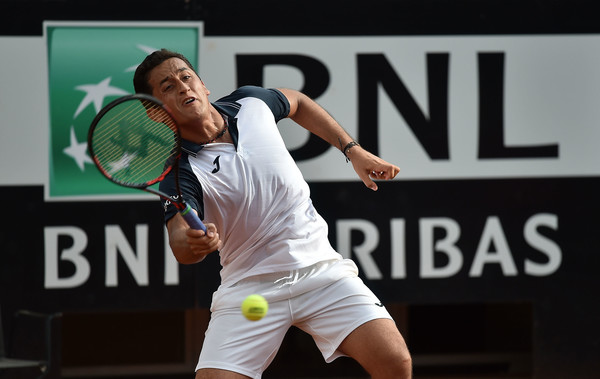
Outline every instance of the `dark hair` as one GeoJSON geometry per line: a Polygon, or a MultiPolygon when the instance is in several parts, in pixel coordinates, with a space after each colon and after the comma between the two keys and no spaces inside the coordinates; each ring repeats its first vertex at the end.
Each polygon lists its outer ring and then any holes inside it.
{"type": "Polygon", "coordinates": [[[148,81],[150,73],[153,69],[167,60],[173,58],[178,58],[182,60],[195,72],[193,65],[188,60],[186,57],[179,53],[168,50],[163,48],[163,49],[155,51],[146,57],[142,63],[137,68],[134,75],[133,81],[135,92],[138,93],[152,94],[152,88],[148,81]]]}

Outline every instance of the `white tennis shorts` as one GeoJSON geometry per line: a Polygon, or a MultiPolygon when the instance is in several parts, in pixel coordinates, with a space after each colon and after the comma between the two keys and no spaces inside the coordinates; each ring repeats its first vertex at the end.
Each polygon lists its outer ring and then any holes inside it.
{"type": "Polygon", "coordinates": [[[254,378],[259,378],[274,358],[288,329],[294,325],[312,336],[327,363],[343,355],[337,349],[346,337],[359,326],[371,320],[392,317],[379,300],[357,275],[356,265],[350,260],[337,261],[321,262],[306,268],[285,273],[267,274],[245,279],[231,287],[218,290],[213,297],[212,313],[197,368],[217,368],[236,372],[254,378]],[[269,303],[268,315],[258,321],[246,320],[239,309],[244,297],[254,293],[263,295],[269,303]]]}

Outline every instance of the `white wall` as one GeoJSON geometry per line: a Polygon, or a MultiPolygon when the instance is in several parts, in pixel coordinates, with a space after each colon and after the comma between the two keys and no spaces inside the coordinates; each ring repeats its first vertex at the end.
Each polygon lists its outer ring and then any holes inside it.
{"type": "Polygon", "coordinates": [[[48,172],[48,134],[49,126],[47,62],[43,37],[1,37],[0,43],[0,111],[0,185],[40,185],[45,183],[48,172]]]}

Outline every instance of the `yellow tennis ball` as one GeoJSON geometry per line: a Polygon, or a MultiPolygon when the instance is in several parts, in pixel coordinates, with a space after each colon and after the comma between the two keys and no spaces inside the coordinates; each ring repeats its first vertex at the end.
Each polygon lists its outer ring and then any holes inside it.
{"type": "Polygon", "coordinates": [[[245,298],[246,299],[242,302],[241,309],[242,313],[248,320],[255,321],[262,319],[267,313],[268,309],[268,303],[264,297],[260,295],[256,294],[252,294],[245,298]]]}

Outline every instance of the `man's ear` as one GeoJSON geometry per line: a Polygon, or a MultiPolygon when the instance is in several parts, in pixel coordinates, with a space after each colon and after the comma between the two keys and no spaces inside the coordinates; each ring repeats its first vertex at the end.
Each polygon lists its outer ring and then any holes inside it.
{"type": "Polygon", "coordinates": [[[146,106],[146,110],[147,116],[151,119],[156,122],[164,122],[165,114],[163,110],[157,105],[155,104],[150,105],[152,106],[146,106]]]}
{"type": "Polygon", "coordinates": [[[207,96],[210,95],[211,92],[210,91],[206,86],[202,79],[200,79],[200,81],[204,89],[207,96]]]}
{"type": "Polygon", "coordinates": [[[149,118],[155,122],[162,123],[167,125],[174,130],[176,128],[174,119],[171,115],[169,108],[164,103],[161,108],[161,106],[153,103],[154,104],[145,104],[146,109],[146,113],[149,118]]]}

